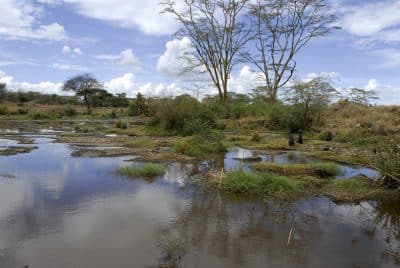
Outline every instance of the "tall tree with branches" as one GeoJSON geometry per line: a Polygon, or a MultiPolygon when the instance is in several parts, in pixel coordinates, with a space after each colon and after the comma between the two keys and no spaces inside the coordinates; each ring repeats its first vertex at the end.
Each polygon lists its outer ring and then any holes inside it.
{"type": "Polygon", "coordinates": [[[161,4],[165,13],[173,14],[181,25],[177,35],[189,37],[195,50],[194,60],[191,64],[191,70],[202,68],[204,67],[218,91],[220,101],[224,103],[228,100],[228,81],[233,68],[240,60],[239,54],[250,38],[251,29],[244,18],[246,8],[249,0],[183,0],[182,6],[177,7],[175,0],[161,0],[161,4]]]}
{"type": "Polygon", "coordinates": [[[256,0],[250,6],[250,14],[252,19],[254,32],[251,52],[244,53],[244,58],[254,65],[256,69],[260,72],[265,80],[265,88],[267,97],[273,102],[277,100],[279,89],[285,86],[293,76],[296,66],[295,57],[303,47],[313,39],[319,37],[324,36],[338,28],[331,25],[337,20],[335,16],[328,13],[328,5],[326,0],[256,0]]]}

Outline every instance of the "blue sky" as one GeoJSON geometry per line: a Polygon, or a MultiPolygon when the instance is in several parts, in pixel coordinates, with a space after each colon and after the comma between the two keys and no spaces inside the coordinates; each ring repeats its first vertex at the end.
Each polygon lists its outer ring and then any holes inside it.
{"type": "MultiPolygon", "coordinates": [[[[10,90],[32,90],[59,94],[61,83],[71,76],[83,72],[92,72],[113,93],[126,93],[130,96],[138,92],[150,95],[183,93],[192,88],[192,81],[204,81],[204,77],[182,74],[179,54],[190,49],[190,41],[186,39],[177,39],[172,35],[178,26],[173,18],[159,14],[158,0],[1,0],[0,19],[0,82],[7,82],[10,90]]],[[[302,79],[312,78],[318,75],[329,77],[335,85],[342,88],[351,87],[359,87],[377,91],[381,97],[381,103],[390,104],[400,104],[400,76],[398,71],[400,66],[400,1],[396,0],[331,0],[332,11],[339,17],[338,23],[343,29],[327,37],[313,41],[298,55],[296,76],[302,79]]],[[[255,74],[250,67],[243,64],[235,69],[231,79],[231,91],[246,92],[258,82],[255,74]]]]}

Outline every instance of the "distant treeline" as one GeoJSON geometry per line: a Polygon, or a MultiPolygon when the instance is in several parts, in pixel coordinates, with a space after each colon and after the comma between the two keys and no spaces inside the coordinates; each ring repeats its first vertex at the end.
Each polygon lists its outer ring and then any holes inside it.
{"type": "MultiPolygon", "coordinates": [[[[31,102],[39,104],[58,105],[79,105],[83,104],[82,98],[78,96],[63,96],[55,94],[45,94],[37,92],[16,92],[8,91],[4,88],[0,88],[0,102],[6,102],[20,104],[31,102]]],[[[102,91],[90,96],[90,102],[93,107],[128,107],[130,100],[126,96],[126,94],[122,94],[112,95],[106,91],[102,91]]]]}

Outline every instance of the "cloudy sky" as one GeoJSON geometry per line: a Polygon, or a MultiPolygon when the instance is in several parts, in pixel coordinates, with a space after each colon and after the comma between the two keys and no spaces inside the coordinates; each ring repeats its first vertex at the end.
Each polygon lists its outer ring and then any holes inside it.
{"type": "MultiPolygon", "coordinates": [[[[73,75],[84,72],[92,73],[107,86],[108,90],[114,93],[127,93],[129,97],[138,92],[150,95],[163,95],[178,94],[193,89],[193,81],[204,81],[204,77],[181,74],[179,55],[185,51],[190,51],[190,42],[187,38],[176,39],[173,35],[178,26],[173,18],[159,13],[158,0],[0,0],[0,82],[6,82],[11,90],[31,90],[49,93],[58,93],[62,82],[73,75]]],[[[387,104],[400,104],[400,0],[332,0],[332,9],[338,16],[342,30],[322,39],[316,40],[308,45],[297,58],[297,76],[302,79],[310,78],[320,75],[329,77],[337,87],[358,87],[377,91],[381,97],[381,102],[387,104]]],[[[231,78],[231,91],[245,92],[253,86],[257,77],[248,65],[237,66],[231,78]]]]}

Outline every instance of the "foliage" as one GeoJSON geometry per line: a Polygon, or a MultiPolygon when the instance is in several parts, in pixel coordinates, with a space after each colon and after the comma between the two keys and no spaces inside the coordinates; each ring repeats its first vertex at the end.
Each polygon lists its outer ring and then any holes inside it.
{"type": "Polygon", "coordinates": [[[290,197],[295,195],[299,193],[301,189],[300,183],[285,177],[279,176],[274,175],[266,173],[253,173],[247,172],[242,169],[238,169],[228,173],[226,177],[221,182],[219,186],[223,190],[229,192],[241,194],[262,195],[278,197],[290,197]]]}
{"type": "Polygon", "coordinates": [[[381,181],[384,186],[393,188],[400,187],[400,140],[394,141],[393,139],[389,144],[384,147],[380,147],[376,154],[374,158],[374,165],[378,170],[382,172],[384,176],[381,181]]]}
{"type": "Polygon", "coordinates": [[[118,120],[117,122],[116,120],[115,126],[116,128],[123,129],[127,129],[128,127],[128,122],[123,120],[118,120]]]}
{"type": "Polygon", "coordinates": [[[128,115],[130,116],[149,115],[150,115],[150,108],[146,99],[141,93],[139,93],[135,96],[137,97],[130,103],[128,111],[128,115]]]}
{"type": "Polygon", "coordinates": [[[191,136],[183,138],[177,138],[173,143],[173,147],[176,152],[195,157],[200,156],[205,154],[226,152],[226,148],[222,142],[223,136],[217,132],[213,131],[215,132],[210,132],[205,135],[199,135],[191,136]]]}
{"type": "Polygon", "coordinates": [[[337,90],[327,82],[321,78],[317,78],[307,82],[297,82],[292,86],[289,89],[286,94],[286,101],[291,104],[293,108],[289,118],[288,127],[290,131],[296,131],[309,129],[313,124],[317,123],[322,124],[322,112],[337,94],[337,90]]]}
{"type": "Polygon", "coordinates": [[[257,163],[253,164],[253,168],[258,171],[266,171],[283,175],[307,175],[319,177],[323,178],[336,176],[341,172],[337,165],[330,163],[305,164],[285,164],[263,163],[257,163]]]}
{"type": "Polygon", "coordinates": [[[0,115],[7,115],[8,114],[8,110],[6,106],[0,106],[0,115]]]}
{"type": "Polygon", "coordinates": [[[326,141],[332,141],[333,137],[333,136],[332,132],[328,131],[323,131],[319,133],[318,138],[319,140],[326,141]]]}
{"type": "Polygon", "coordinates": [[[161,164],[149,163],[147,163],[140,167],[136,166],[128,166],[128,165],[121,167],[116,170],[117,174],[132,178],[139,177],[153,177],[158,176],[164,174],[165,170],[165,166],[161,164]]]}
{"type": "Polygon", "coordinates": [[[372,101],[380,99],[379,98],[374,91],[370,90],[361,89],[357,88],[351,88],[349,91],[348,96],[348,100],[353,103],[367,106],[372,104],[371,103],[372,101]]]}
{"type": "Polygon", "coordinates": [[[182,95],[172,99],[163,99],[158,101],[153,107],[155,116],[151,124],[159,126],[164,130],[173,134],[183,135],[186,136],[211,130],[216,127],[216,123],[212,114],[208,111],[195,99],[187,95],[182,95]]]}
{"type": "Polygon", "coordinates": [[[95,98],[100,96],[98,95],[105,95],[108,93],[103,89],[103,85],[94,78],[91,74],[85,73],[87,74],[78,75],[67,80],[64,84],[62,88],[63,91],[71,91],[75,92],[76,96],[82,97],[87,107],[87,112],[90,113],[91,111],[91,105],[92,107],[91,101],[93,102],[95,98]]]}

